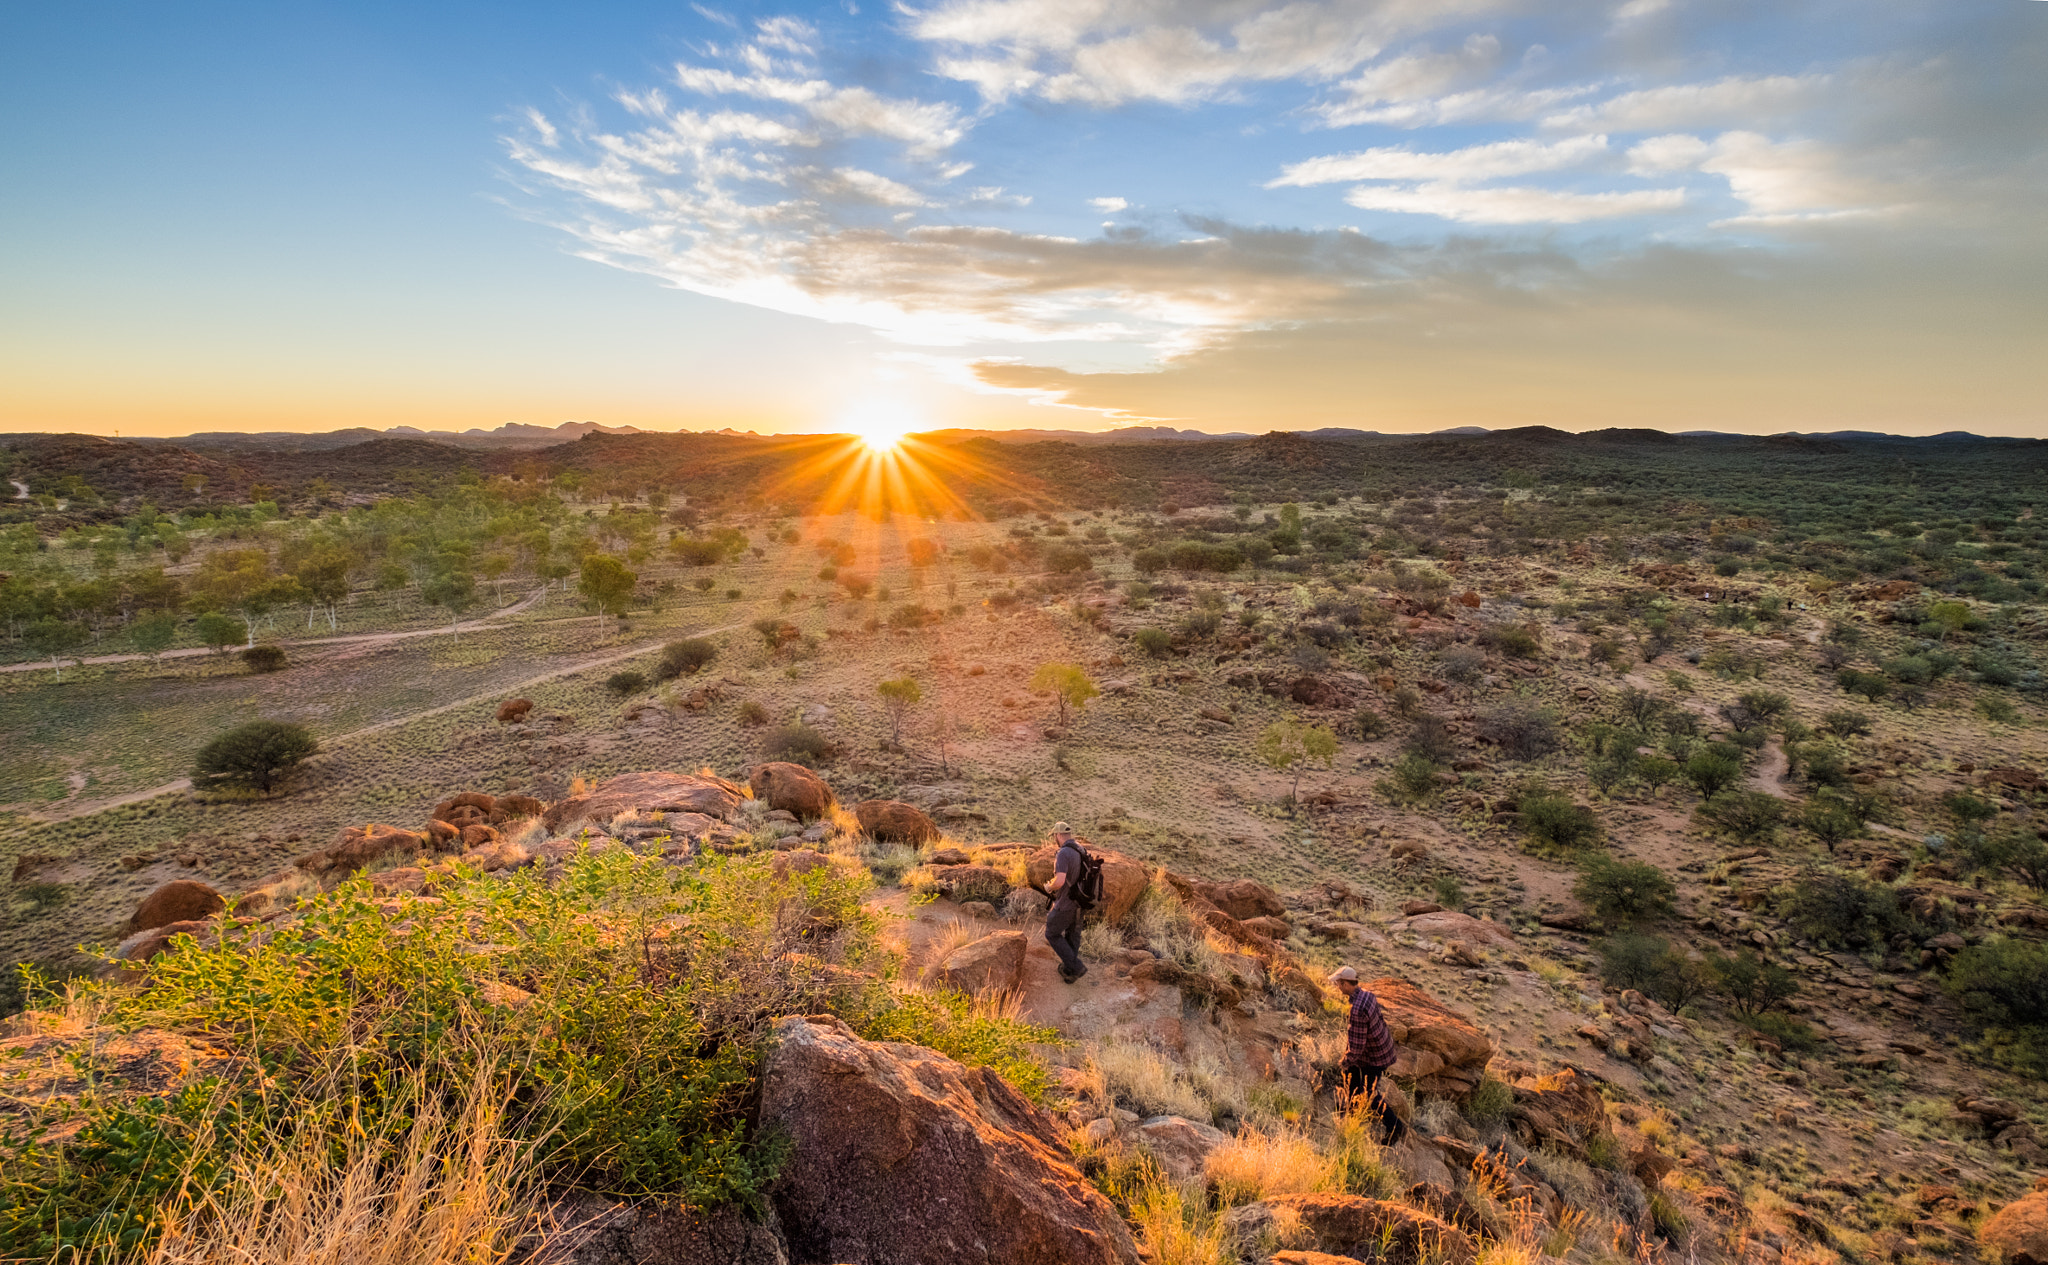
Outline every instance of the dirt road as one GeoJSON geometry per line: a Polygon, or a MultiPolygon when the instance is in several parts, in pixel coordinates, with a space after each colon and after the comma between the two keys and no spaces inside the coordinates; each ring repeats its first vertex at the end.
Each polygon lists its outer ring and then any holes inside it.
{"type": "MultiPolygon", "coordinates": [[[[650,653],[668,641],[683,636],[701,637],[738,629],[744,624],[736,622],[681,634],[671,634],[575,663],[481,694],[473,695],[322,740],[324,749],[470,705],[498,701],[546,682],[650,653]]],[[[68,801],[51,811],[23,814],[25,820],[53,823],[192,789],[191,780],[182,778],[158,786],[119,796],[91,801],[68,801]]],[[[419,634],[404,633],[328,640],[392,639],[419,634]]],[[[531,602],[538,593],[521,603],[519,609],[531,602]]]]}
{"type": "MultiPolygon", "coordinates": [[[[344,644],[366,644],[383,643],[419,637],[457,634],[461,631],[475,631],[493,626],[494,622],[524,612],[541,600],[547,590],[539,588],[512,605],[490,614],[449,626],[383,632],[282,640],[275,643],[287,647],[305,647],[344,644]]],[[[143,661],[150,656],[135,653],[65,658],[71,666],[85,666],[143,661]]],[[[215,653],[210,648],[197,647],[164,652],[160,659],[178,659],[204,656],[215,653]]],[[[0,666],[0,672],[16,672],[46,669],[52,666],[49,661],[37,661],[0,666]]]]}

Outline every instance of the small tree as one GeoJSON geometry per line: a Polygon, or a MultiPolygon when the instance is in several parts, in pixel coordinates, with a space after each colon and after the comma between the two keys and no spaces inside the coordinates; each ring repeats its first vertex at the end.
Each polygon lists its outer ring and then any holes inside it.
{"type": "Polygon", "coordinates": [[[1140,648],[1153,657],[1162,656],[1170,652],[1173,642],[1171,634],[1162,629],[1150,627],[1140,629],[1133,635],[1133,639],[1140,648]]]}
{"type": "Polygon", "coordinates": [[[241,620],[217,611],[207,611],[198,616],[196,623],[196,631],[202,641],[216,653],[221,653],[229,645],[244,640],[245,626],[241,620]]]}
{"type": "Polygon", "coordinates": [[[157,662],[163,652],[175,638],[177,618],[168,611],[155,611],[140,617],[131,625],[130,632],[132,642],[140,653],[144,654],[153,662],[157,662]]]}
{"type": "Polygon", "coordinates": [[[299,764],[318,751],[317,741],[303,725],[276,721],[250,721],[209,742],[197,755],[192,777],[196,787],[239,785],[267,794],[299,764]]]}
{"type": "Polygon", "coordinates": [[[1709,954],[1705,962],[1717,991],[1723,994],[1739,1015],[1752,1019],[1780,1006],[1797,994],[1799,986],[1795,977],[1783,966],[1765,962],[1752,951],[1745,949],[1735,956],[1709,954]]]}
{"type": "Polygon", "coordinates": [[[421,586],[421,597],[430,604],[442,607],[448,611],[451,621],[451,634],[458,636],[459,616],[472,607],[476,598],[474,578],[469,571],[456,569],[437,575],[421,586]]]}
{"type": "Polygon", "coordinates": [[[57,679],[61,679],[61,655],[81,644],[89,636],[82,624],[52,617],[47,617],[36,621],[23,630],[23,639],[29,648],[38,654],[50,657],[57,679]]]}
{"type": "Polygon", "coordinates": [[[1739,780],[1743,772],[1743,766],[1739,755],[1729,748],[1715,745],[1702,748],[1691,755],[1682,767],[1683,774],[1703,797],[1709,799],[1739,780]]]}
{"type": "Polygon", "coordinates": [[[1100,691],[1081,666],[1067,663],[1046,663],[1039,666],[1030,681],[1029,688],[1035,692],[1052,692],[1056,699],[1059,709],[1059,724],[1065,728],[1069,708],[1077,712],[1085,708],[1087,701],[1099,696],[1100,691]]]}
{"type": "Polygon", "coordinates": [[[1312,726],[1290,719],[1282,719],[1269,726],[1257,741],[1256,752],[1261,762],[1279,772],[1292,774],[1290,800],[1297,800],[1302,763],[1313,760],[1329,768],[1339,747],[1334,731],[1325,726],[1312,726]]]}
{"type": "Polygon", "coordinates": [[[908,677],[886,681],[878,685],[877,690],[890,716],[892,724],[891,746],[899,746],[902,723],[909,709],[919,703],[922,698],[921,688],[915,679],[908,677]]]}
{"type": "Polygon", "coordinates": [[[1585,861],[1574,891],[1606,926],[1623,928],[1669,916],[1672,912],[1676,888],[1669,876],[1652,864],[1616,860],[1595,853],[1585,861]]]}
{"type": "Polygon", "coordinates": [[[626,568],[618,558],[602,553],[591,555],[583,560],[577,589],[587,605],[598,615],[601,627],[606,616],[621,613],[630,600],[637,582],[637,575],[626,568]]]}

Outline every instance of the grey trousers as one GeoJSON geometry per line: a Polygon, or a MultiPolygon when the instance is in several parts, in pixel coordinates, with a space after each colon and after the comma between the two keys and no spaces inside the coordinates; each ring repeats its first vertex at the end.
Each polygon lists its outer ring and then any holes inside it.
{"type": "Polygon", "coordinates": [[[1079,954],[1081,910],[1077,902],[1061,899],[1054,902],[1048,914],[1045,925],[1045,938],[1062,962],[1063,970],[1070,975],[1081,975],[1087,970],[1079,954]]]}

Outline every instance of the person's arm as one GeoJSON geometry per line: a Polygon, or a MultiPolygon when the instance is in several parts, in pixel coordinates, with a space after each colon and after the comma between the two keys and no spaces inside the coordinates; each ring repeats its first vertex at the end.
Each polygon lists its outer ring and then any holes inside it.
{"type": "Polygon", "coordinates": [[[1056,871],[1047,884],[1047,890],[1049,894],[1057,894],[1065,884],[1066,876],[1064,872],[1056,871]]]}

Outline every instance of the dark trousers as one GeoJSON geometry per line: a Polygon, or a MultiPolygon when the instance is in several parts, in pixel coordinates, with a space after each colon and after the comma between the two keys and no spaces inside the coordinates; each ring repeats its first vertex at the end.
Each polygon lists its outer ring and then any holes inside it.
{"type": "Polygon", "coordinates": [[[1377,1123],[1379,1140],[1387,1144],[1397,1144],[1407,1135],[1408,1127],[1388,1105],[1381,1091],[1382,1078],[1388,1069],[1384,1067],[1366,1067],[1347,1064],[1342,1067],[1344,1086],[1353,1111],[1363,1104],[1377,1123]]]}
{"type": "Polygon", "coordinates": [[[1062,961],[1062,969],[1067,975],[1078,976],[1087,970],[1079,954],[1081,910],[1076,902],[1062,899],[1054,902],[1048,914],[1045,926],[1045,939],[1062,961]]]}

